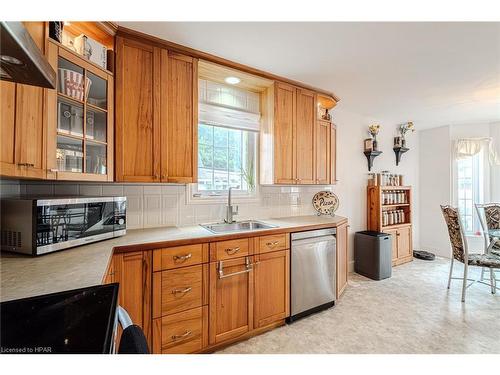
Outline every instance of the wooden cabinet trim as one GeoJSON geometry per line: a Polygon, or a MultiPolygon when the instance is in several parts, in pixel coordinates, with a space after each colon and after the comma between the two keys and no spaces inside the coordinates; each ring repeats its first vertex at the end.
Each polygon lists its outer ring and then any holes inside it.
{"type": "Polygon", "coordinates": [[[122,26],[118,26],[117,35],[119,36],[126,37],[130,40],[135,40],[146,41],[152,45],[157,45],[180,54],[191,56],[195,58],[202,59],[217,64],[238,70],[254,75],[281,82],[285,84],[293,85],[307,89],[312,90],[332,98],[337,102],[340,100],[334,93],[283,77],[273,74],[245,65],[228,60],[214,55],[181,45],[153,36],[134,30],[122,26]]]}

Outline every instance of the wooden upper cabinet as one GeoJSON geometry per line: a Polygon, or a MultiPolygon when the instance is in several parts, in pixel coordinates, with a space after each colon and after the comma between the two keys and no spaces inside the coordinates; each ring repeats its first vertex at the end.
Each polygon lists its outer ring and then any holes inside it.
{"type": "Polygon", "coordinates": [[[321,184],[327,184],[331,183],[331,173],[332,169],[331,164],[331,160],[332,160],[330,151],[332,143],[331,142],[331,126],[330,122],[322,120],[318,120],[316,130],[316,183],[321,184]]]}
{"type": "Polygon", "coordinates": [[[263,93],[262,104],[263,119],[261,127],[260,144],[260,184],[330,184],[335,173],[334,167],[336,134],[330,129],[331,122],[317,119],[318,94],[313,91],[276,81],[273,86],[269,88],[263,93]]]}
{"type": "Polygon", "coordinates": [[[316,97],[314,92],[302,89],[296,89],[296,120],[294,130],[296,167],[296,184],[312,184],[316,183],[316,173],[315,169],[316,159],[315,149],[316,141],[316,97]]]}
{"type": "Polygon", "coordinates": [[[198,82],[197,59],[187,56],[162,50],[162,62],[161,93],[162,97],[161,116],[162,120],[161,137],[162,154],[161,171],[161,180],[165,182],[178,183],[191,183],[197,181],[197,134],[198,100],[197,84],[198,82]]]}
{"type": "Polygon", "coordinates": [[[15,153],[15,123],[16,101],[16,85],[17,84],[5,81],[0,81],[0,102],[1,106],[0,117],[0,137],[1,141],[0,156],[0,174],[6,176],[16,176],[18,168],[16,164],[15,153]]]}
{"type": "Polygon", "coordinates": [[[152,45],[117,36],[116,51],[116,141],[115,149],[116,180],[132,182],[165,182],[182,183],[197,182],[197,103],[198,97],[197,59],[174,53],[152,45]]]}
{"type": "Polygon", "coordinates": [[[45,178],[45,147],[44,138],[45,134],[44,107],[44,93],[45,89],[37,87],[24,85],[17,85],[16,96],[16,117],[15,136],[16,140],[15,155],[16,164],[22,168],[18,175],[23,177],[38,178],[45,178]]]}
{"type": "MultiPolygon", "coordinates": [[[[274,183],[281,184],[294,184],[296,180],[295,172],[296,168],[295,159],[294,134],[295,120],[296,92],[295,87],[279,82],[275,84],[274,91],[275,98],[274,105],[274,183]]],[[[269,169],[269,166],[264,167],[269,169]]]]}
{"type": "Polygon", "coordinates": [[[160,82],[161,50],[148,44],[117,37],[116,42],[116,125],[115,164],[117,181],[142,182],[160,182],[160,154],[161,150],[160,137],[160,110],[159,106],[160,90],[160,82]]]}
{"type": "Polygon", "coordinates": [[[335,124],[331,124],[330,143],[330,163],[329,161],[330,169],[330,184],[336,184],[337,182],[337,128],[335,124]]]}
{"type": "MultiPolygon", "coordinates": [[[[1,123],[1,149],[0,174],[4,176],[30,178],[46,178],[45,158],[46,118],[44,108],[44,100],[47,89],[33,86],[2,81],[0,85],[1,123]]],[[[24,25],[41,51],[45,53],[46,30],[44,22],[25,22],[24,25]]]]}

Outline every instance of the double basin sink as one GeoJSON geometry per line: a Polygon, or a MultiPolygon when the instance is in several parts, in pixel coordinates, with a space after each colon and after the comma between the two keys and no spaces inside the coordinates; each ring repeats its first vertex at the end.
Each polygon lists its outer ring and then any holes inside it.
{"type": "Polygon", "coordinates": [[[254,220],[248,220],[244,221],[230,223],[226,223],[206,224],[201,226],[211,232],[216,234],[223,233],[237,232],[258,230],[276,228],[277,226],[254,220]]]}

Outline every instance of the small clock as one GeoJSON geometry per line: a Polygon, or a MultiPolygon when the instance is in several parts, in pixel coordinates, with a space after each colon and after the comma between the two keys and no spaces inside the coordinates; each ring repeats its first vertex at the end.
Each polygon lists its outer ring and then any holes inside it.
{"type": "Polygon", "coordinates": [[[325,215],[329,215],[334,216],[335,213],[339,206],[339,200],[337,196],[333,193],[329,191],[322,191],[315,194],[312,200],[313,207],[317,212],[318,216],[325,215]]]}

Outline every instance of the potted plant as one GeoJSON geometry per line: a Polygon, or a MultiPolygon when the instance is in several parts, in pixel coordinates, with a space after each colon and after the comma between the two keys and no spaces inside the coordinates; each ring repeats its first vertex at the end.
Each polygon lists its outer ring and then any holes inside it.
{"type": "Polygon", "coordinates": [[[401,143],[402,147],[406,147],[406,138],[405,140],[406,133],[411,132],[409,131],[414,132],[414,126],[413,122],[407,122],[407,123],[400,125],[401,141],[401,143]]]}
{"type": "Polygon", "coordinates": [[[368,131],[373,140],[373,151],[378,151],[378,147],[377,136],[379,132],[380,128],[380,125],[376,124],[369,125],[368,130],[368,131]]]}

